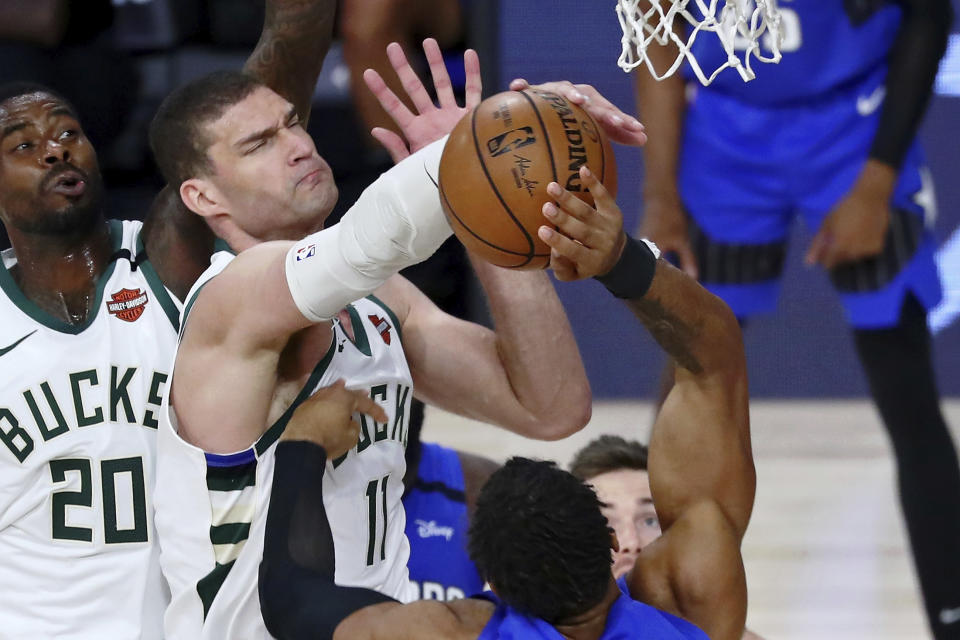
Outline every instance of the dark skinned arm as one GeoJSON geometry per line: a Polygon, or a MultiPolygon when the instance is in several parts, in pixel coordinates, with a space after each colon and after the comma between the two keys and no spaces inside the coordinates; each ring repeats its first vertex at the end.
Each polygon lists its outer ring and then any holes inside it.
{"type": "MultiPolygon", "coordinates": [[[[898,32],[888,57],[889,67],[885,83],[885,98],[869,156],[852,188],[825,219],[812,242],[806,258],[808,264],[819,264],[831,270],[841,264],[871,257],[883,251],[891,216],[891,201],[903,159],[915,137],[932,93],[939,62],[946,50],[953,15],[950,0],[895,0],[904,13],[898,32]]],[[[867,19],[870,13],[860,16],[850,13],[854,22],[867,19]]]]}
{"type": "MultiPolygon", "coordinates": [[[[244,71],[258,78],[272,89],[292,102],[305,127],[309,117],[312,95],[325,56],[332,40],[336,0],[267,0],[264,25],[259,42],[244,67],[244,71]]],[[[184,207],[177,190],[167,185],[154,201],[146,217],[143,234],[147,254],[164,284],[181,300],[185,298],[191,286],[207,266],[213,248],[214,236],[204,221],[184,207]]]]}
{"type": "Polygon", "coordinates": [[[69,8],[66,0],[4,0],[0,5],[0,40],[9,40],[29,43],[49,47],[59,44],[67,27],[69,8]]]}
{"type": "MultiPolygon", "coordinates": [[[[664,534],[642,552],[628,580],[632,597],[681,616],[701,627],[714,640],[740,639],[746,616],[746,584],[739,547],[752,510],[756,482],[750,442],[746,366],[739,324],[728,307],[683,272],[652,256],[646,260],[653,272],[648,291],[625,299],[625,303],[676,364],[675,385],[665,400],[651,434],[649,464],[651,490],[664,534]]],[[[580,178],[594,196],[597,208],[593,209],[553,182],[547,189],[558,203],[544,205],[544,214],[559,230],[541,226],[539,236],[552,247],[552,268],[561,281],[608,275],[618,264],[628,278],[634,273],[619,263],[629,242],[622,230],[622,216],[613,198],[585,167],[580,178]]]]}

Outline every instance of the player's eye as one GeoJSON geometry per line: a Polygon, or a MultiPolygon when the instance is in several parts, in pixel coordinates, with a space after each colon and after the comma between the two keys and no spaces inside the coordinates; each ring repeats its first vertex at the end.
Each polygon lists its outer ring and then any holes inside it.
{"type": "Polygon", "coordinates": [[[292,128],[300,125],[301,124],[300,119],[298,115],[293,115],[290,119],[287,124],[288,128],[292,128]]]}
{"type": "Polygon", "coordinates": [[[29,141],[24,141],[17,144],[13,147],[13,151],[26,151],[33,147],[33,143],[29,141]]]}
{"type": "Polygon", "coordinates": [[[78,131],[71,129],[67,129],[60,134],[59,139],[63,140],[66,139],[70,139],[76,137],[78,131]]]}
{"type": "Polygon", "coordinates": [[[655,516],[647,516],[642,521],[643,526],[651,528],[655,528],[659,527],[659,519],[655,516]]]}
{"type": "Polygon", "coordinates": [[[268,139],[261,139],[255,143],[248,148],[245,153],[248,155],[253,153],[266,146],[268,139]]]}

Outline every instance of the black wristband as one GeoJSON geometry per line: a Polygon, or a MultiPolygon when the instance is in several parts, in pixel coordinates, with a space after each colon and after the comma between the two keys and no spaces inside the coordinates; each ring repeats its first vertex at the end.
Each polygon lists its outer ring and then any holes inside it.
{"type": "Polygon", "coordinates": [[[647,293],[653,280],[656,268],[657,256],[647,243],[633,238],[628,235],[621,257],[609,272],[594,278],[605,286],[615,297],[623,299],[638,299],[647,293]]]}

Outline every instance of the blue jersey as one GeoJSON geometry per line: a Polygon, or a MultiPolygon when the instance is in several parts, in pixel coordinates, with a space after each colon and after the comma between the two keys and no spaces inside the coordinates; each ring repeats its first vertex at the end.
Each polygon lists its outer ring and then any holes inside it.
{"type": "MultiPolygon", "coordinates": [[[[601,640],[710,640],[704,632],[689,622],[632,599],[628,594],[624,577],[617,581],[621,594],[611,607],[601,640]]],[[[551,625],[542,620],[521,614],[503,603],[490,591],[481,596],[497,605],[495,612],[479,636],[477,640],[563,640],[563,636],[551,625]]]]}
{"type": "MultiPolygon", "coordinates": [[[[709,87],[698,91],[716,91],[755,105],[785,105],[808,101],[872,78],[885,78],[887,65],[886,61],[899,27],[901,10],[891,2],[887,4],[858,26],[853,25],[845,10],[843,0],[781,0],[779,4],[783,29],[781,48],[783,55],[780,64],[765,64],[754,60],[752,65],[757,77],[746,84],[733,69],[724,70],[709,87]]],[[[699,34],[692,49],[702,68],[708,73],[726,62],[726,57],[718,40],[713,34],[699,34]]],[[[770,52],[761,39],[761,49],[765,54],[770,52]]],[[[687,69],[687,76],[692,79],[694,75],[687,69]]]]}
{"type": "Polygon", "coordinates": [[[418,597],[423,599],[446,600],[458,599],[482,591],[484,583],[467,553],[466,546],[468,523],[463,472],[457,452],[435,444],[423,443],[417,479],[414,485],[403,499],[406,515],[406,535],[410,544],[410,557],[408,563],[410,578],[418,589],[418,597]]]}

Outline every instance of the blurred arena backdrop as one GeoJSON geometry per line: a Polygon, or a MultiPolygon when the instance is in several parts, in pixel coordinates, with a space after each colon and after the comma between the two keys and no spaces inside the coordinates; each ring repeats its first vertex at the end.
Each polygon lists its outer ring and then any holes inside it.
{"type": "MultiPolygon", "coordinates": [[[[239,68],[256,42],[262,18],[262,0],[112,0],[114,16],[109,37],[135,73],[136,99],[124,118],[123,132],[106,147],[96,139],[108,186],[110,217],[142,217],[158,182],[147,158],[145,126],[158,103],[175,86],[218,68],[239,68]]],[[[615,65],[620,51],[620,29],[612,0],[472,0],[468,27],[470,44],[480,50],[485,77],[485,96],[503,89],[512,77],[525,77],[532,82],[559,79],[590,83],[627,111],[634,110],[633,79],[615,65]]],[[[800,258],[813,233],[797,223],[777,313],[753,320],[745,333],[752,393],[756,397],[849,397],[867,395],[839,304],[823,272],[803,267],[800,258]]],[[[921,134],[936,187],[938,255],[946,295],[931,317],[940,389],[944,396],[960,396],[960,181],[957,172],[960,147],[960,32],[956,24],[921,134]]],[[[596,397],[614,398],[650,397],[655,391],[663,360],[658,350],[621,305],[604,293],[596,282],[563,285],[559,288],[579,342],[596,397]]],[[[328,57],[316,91],[310,130],[322,154],[330,160],[341,186],[341,212],[370,177],[357,143],[359,130],[350,105],[347,69],[337,44],[328,57]]],[[[620,179],[619,201],[629,230],[634,230],[642,210],[638,189],[643,169],[639,150],[616,148],[620,179]]],[[[776,65],[760,65],[759,74],[777,74],[776,65]]],[[[17,71],[6,61],[3,81],[17,71]]],[[[82,72],[92,79],[98,69],[85,67],[82,72]]],[[[459,58],[451,52],[450,65],[454,71],[459,58]]],[[[7,50],[0,44],[0,62],[7,50]]],[[[960,0],[953,1],[960,14],[960,0]]]]}

